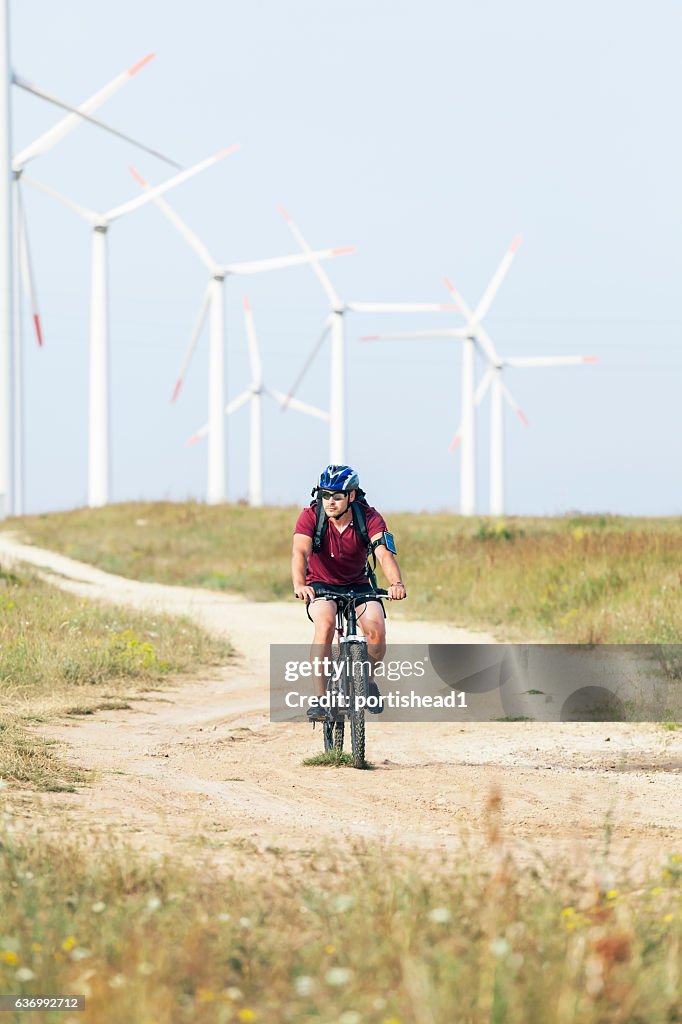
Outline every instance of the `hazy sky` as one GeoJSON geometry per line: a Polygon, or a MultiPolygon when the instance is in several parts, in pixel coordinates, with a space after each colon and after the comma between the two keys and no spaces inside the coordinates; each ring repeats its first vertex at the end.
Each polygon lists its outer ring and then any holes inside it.
{"type": "MultiPolygon", "coordinates": [[[[447,301],[441,277],[450,275],[471,305],[476,303],[513,235],[523,231],[523,243],[486,323],[501,355],[596,354],[598,367],[508,371],[505,380],[531,422],[527,429],[506,412],[507,507],[514,514],[554,514],[573,509],[648,514],[680,514],[682,323],[678,302],[682,274],[682,150],[679,127],[681,9],[678,1],[548,4],[539,0],[456,2],[437,0],[215,0],[94,3],[90,0],[14,0],[12,7],[13,65],[24,77],[76,104],[150,50],[158,57],[98,113],[104,120],[188,165],[235,141],[242,150],[167,197],[222,261],[253,259],[296,251],[276,206],[286,204],[313,246],[357,245],[357,252],[325,266],[344,299],[447,301]]],[[[154,206],[115,223],[110,232],[113,500],[204,497],[206,485],[206,445],[185,449],[183,441],[205,422],[207,409],[207,339],[204,335],[179,403],[171,408],[169,398],[206,282],[206,271],[154,206]]],[[[447,449],[459,421],[460,352],[457,341],[362,344],[363,333],[462,324],[457,314],[417,317],[348,316],[349,455],[373,501],[385,509],[456,509],[459,495],[459,461],[447,449]]],[[[26,344],[27,509],[38,512],[86,502],[90,230],[86,224],[43,194],[24,191],[46,336],[45,350],[26,344]]],[[[287,391],[323,323],[327,300],[309,267],[228,282],[228,395],[244,390],[249,374],[240,302],[246,289],[252,300],[268,383],[287,391]]],[[[32,174],[88,207],[105,210],[138,194],[126,169],[131,160],[155,183],[173,173],[162,164],[85,125],[30,168],[32,174]]],[[[326,425],[272,408],[266,411],[266,502],[303,504],[329,450],[326,425]]],[[[14,90],[14,148],[19,149],[60,117],[59,111],[14,90]]],[[[244,409],[229,420],[229,493],[232,501],[247,492],[248,414],[244,409]]],[[[301,387],[300,398],[327,407],[329,398],[329,348],[325,349],[301,387]]],[[[488,508],[488,405],[479,413],[478,508],[488,508]]]]}

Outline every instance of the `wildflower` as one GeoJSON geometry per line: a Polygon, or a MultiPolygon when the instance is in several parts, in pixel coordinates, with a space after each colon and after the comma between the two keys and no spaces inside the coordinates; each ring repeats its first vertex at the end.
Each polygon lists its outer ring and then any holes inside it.
{"type": "Polygon", "coordinates": [[[149,976],[154,973],[154,966],[148,962],[142,961],[138,966],[138,973],[143,976],[149,976]]]}
{"type": "Polygon", "coordinates": [[[606,897],[609,900],[616,900],[620,893],[618,889],[612,889],[607,892],[606,897]]]}
{"type": "Polygon", "coordinates": [[[680,854],[675,853],[675,854],[670,855],[670,862],[674,864],[678,864],[681,862],[682,858],[680,854]]]}
{"type": "Polygon", "coordinates": [[[563,909],[561,913],[564,919],[572,917],[575,913],[575,909],[570,906],[563,909]]]}
{"type": "Polygon", "coordinates": [[[332,900],[332,909],[337,912],[342,913],[350,909],[354,906],[355,901],[352,895],[348,894],[339,894],[332,900]]]}
{"type": "Polygon", "coordinates": [[[226,922],[230,920],[231,919],[231,915],[230,914],[225,912],[221,912],[218,916],[218,920],[222,922],[226,922]]]}
{"type": "Polygon", "coordinates": [[[235,987],[229,987],[225,992],[226,996],[233,1001],[240,1001],[243,997],[243,993],[239,988],[235,987]]]}
{"type": "Polygon", "coordinates": [[[315,981],[312,977],[305,975],[301,975],[294,980],[294,988],[297,995],[302,996],[309,996],[315,988],[315,981]]]}
{"type": "Polygon", "coordinates": [[[657,896],[661,895],[663,891],[662,887],[658,886],[654,886],[650,891],[651,896],[657,896]]]}
{"type": "Polygon", "coordinates": [[[451,913],[449,909],[445,907],[438,907],[431,910],[428,916],[430,921],[437,924],[447,924],[451,919],[451,913]]]}
{"type": "Polygon", "coordinates": [[[0,961],[10,965],[16,965],[19,960],[17,953],[12,950],[3,950],[0,954],[0,961]]]}
{"type": "Polygon", "coordinates": [[[69,952],[76,946],[77,942],[76,938],[73,936],[67,936],[62,943],[61,947],[65,952],[69,952]]]}
{"type": "Polygon", "coordinates": [[[215,997],[215,992],[208,988],[204,987],[200,987],[197,991],[197,1001],[201,1003],[208,1003],[214,1001],[215,997]]]}
{"type": "Polygon", "coordinates": [[[356,1011],[350,1010],[342,1013],[338,1019],[339,1024],[360,1024],[361,1020],[361,1015],[356,1011]]]}
{"type": "Polygon", "coordinates": [[[149,898],[147,902],[147,909],[151,911],[156,911],[161,907],[162,903],[161,899],[155,895],[149,898]]]}
{"type": "Polygon", "coordinates": [[[577,527],[572,531],[572,535],[575,541],[579,541],[583,539],[585,535],[585,530],[581,527],[577,527]]]}
{"type": "Polygon", "coordinates": [[[497,938],[490,943],[490,951],[496,956],[501,958],[506,956],[510,951],[509,943],[503,938],[497,938]]]}
{"type": "Polygon", "coordinates": [[[401,1022],[398,1018],[394,1017],[390,1017],[392,1018],[385,1018],[383,1022],[383,1024],[401,1024],[401,1022]]]}
{"type": "Polygon", "coordinates": [[[250,928],[252,923],[250,917],[240,917],[239,922],[240,926],[244,928],[250,928]]]}
{"type": "Polygon", "coordinates": [[[674,917],[675,916],[671,913],[664,915],[663,920],[665,923],[669,923],[673,921],[674,917]]]}
{"type": "Polygon", "coordinates": [[[331,945],[326,945],[324,948],[324,952],[329,955],[333,955],[336,951],[336,947],[335,946],[330,944],[331,945]]]}
{"type": "Polygon", "coordinates": [[[335,967],[326,972],[325,979],[327,984],[334,987],[341,987],[345,985],[351,980],[353,972],[347,968],[335,967]]]}
{"type": "Polygon", "coordinates": [[[38,942],[33,942],[31,945],[31,950],[34,952],[38,952],[42,951],[42,944],[38,942]]]}
{"type": "Polygon", "coordinates": [[[248,1008],[241,1008],[238,1013],[238,1020],[244,1024],[252,1024],[256,1019],[256,1013],[252,1010],[248,1008]]]}
{"type": "Polygon", "coordinates": [[[125,986],[125,976],[119,973],[113,976],[109,981],[109,986],[114,989],[119,989],[125,986]]]}
{"type": "Polygon", "coordinates": [[[92,954],[90,950],[84,947],[76,946],[71,952],[71,959],[76,961],[85,959],[90,957],[92,954]]]}
{"type": "Polygon", "coordinates": [[[103,912],[106,908],[106,904],[102,901],[98,901],[92,905],[92,909],[93,913],[98,914],[103,912]]]}
{"type": "Polygon", "coordinates": [[[15,976],[18,982],[25,982],[33,980],[35,976],[34,972],[30,968],[26,967],[20,967],[16,972],[15,976]]]}

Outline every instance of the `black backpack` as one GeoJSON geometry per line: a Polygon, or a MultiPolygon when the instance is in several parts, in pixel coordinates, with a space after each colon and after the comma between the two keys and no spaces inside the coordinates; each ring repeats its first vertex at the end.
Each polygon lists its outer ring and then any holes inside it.
{"type": "MultiPolygon", "coordinates": [[[[367,551],[367,575],[373,590],[377,591],[377,583],[374,570],[376,566],[376,557],[373,545],[368,532],[366,520],[366,511],[369,507],[365,493],[361,488],[355,488],[356,492],[355,500],[350,505],[354,525],[367,551]],[[370,566],[370,557],[373,561],[370,566]]],[[[311,492],[312,500],[309,506],[316,509],[316,523],[313,538],[313,553],[319,553],[322,545],[322,540],[328,528],[328,517],[324,509],[323,502],[318,490],[314,488],[311,492]]]]}

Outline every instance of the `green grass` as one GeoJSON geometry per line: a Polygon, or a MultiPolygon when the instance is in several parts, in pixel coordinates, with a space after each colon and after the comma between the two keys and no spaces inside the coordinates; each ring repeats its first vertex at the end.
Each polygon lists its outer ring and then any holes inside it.
{"type": "Polygon", "coordinates": [[[618,875],[602,886],[584,863],[548,864],[541,868],[519,867],[500,841],[498,827],[489,820],[488,847],[430,857],[345,842],[341,857],[338,845],[297,854],[243,847],[230,853],[235,870],[215,866],[215,844],[208,840],[189,860],[176,855],[152,861],[123,846],[99,845],[88,850],[67,836],[59,843],[16,833],[10,817],[0,831],[0,991],[18,994],[79,993],[86,996],[85,1013],[7,1015],[28,1024],[80,1021],[84,1024],[233,1024],[310,1021],[325,1024],[544,1024],[548,1021],[650,1023],[679,1021],[682,929],[680,856],[672,853],[646,884],[618,875]]]}
{"type": "MultiPolygon", "coordinates": [[[[306,758],[302,762],[304,766],[353,767],[353,759],[351,754],[335,749],[324,751],[306,758]]],[[[373,767],[370,762],[365,762],[365,770],[373,767]]]]}
{"type": "MultiPolygon", "coordinates": [[[[554,518],[467,519],[451,515],[399,513],[387,517],[398,542],[399,558],[408,590],[408,602],[390,609],[391,615],[443,620],[459,625],[490,630],[504,639],[586,643],[677,643],[682,633],[682,520],[589,516],[554,518]]],[[[191,503],[138,503],[7,520],[3,525],[33,542],[135,579],[236,591],[257,600],[291,599],[289,567],[292,534],[297,508],[250,509],[238,506],[208,506],[191,503]]]]}
{"type": "Polygon", "coordinates": [[[145,690],[167,684],[174,675],[225,662],[231,653],[230,644],[211,638],[189,620],[101,606],[60,591],[29,572],[0,572],[0,778],[49,790],[69,788],[86,777],[58,761],[50,744],[28,731],[30,724],[45,723],[56,716],[93,714],[100,710],[115,710],[130,707],[127,699],[145,690]]]}

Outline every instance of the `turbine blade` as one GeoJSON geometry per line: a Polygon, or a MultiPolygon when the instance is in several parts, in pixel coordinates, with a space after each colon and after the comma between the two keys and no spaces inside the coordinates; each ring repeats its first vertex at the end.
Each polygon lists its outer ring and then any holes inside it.
{"type": "Polygon", "coordinates": [[[125,85],[145,66],[154,59],[155,54],[151,53],[117,76],[96,93],[77,107],[74,111],[63,118],[55,125],[18,153],[13,160],[13,170],[20,170],[31,160],[47,152],[52,148],[73,129],[83,122],[83,115],[89,115],[125,85]]]}
{"type": "Polygon", "coordinates": [[[253,394],[252,390],[249,390],[242,393],[230,402],[228,404],[225,408],[225,415],[231,415],[245,404],[252,398],[253,394]]]}
{"type": "Polygon", "coordinates": [[[274,258],[239,263],[229,264],[222,268],[227,274],[251,274],[269,271],[286,267],[310,263],[316,264],[317,260],[324,260],[351,253],[355,251],[354,247],[343,247],[313,251],[274,258]]]}
{"type": "Polygon", "coordinates": [[[400,340],[418,339],[422,340],[426,339],[441,338],[464,338],[468,337],[468,331],[465,329],[433,329],[435,330],[399,332],[392,332],[373,335],[362,336],[360,340],[365,341],[400,340]]]}
{"type": "Polygon", "coordinates": [[[258,345],[253,314],[248,297],[244,295],[243,304],[250,363],[252,382],[252,388],[259,389],[262,385],[262,363],[259,350],[258,345]]]}
{"type": "Polygon", "coordinates": [[[500,383],[502,392],[504,395],[510,406],[520,419],[524,426],[528,426],[528,420],[520,406],[513,397],[507,386],[506,386],[502,380],[500,383]]]}
{"type": "Polygon", "coordinates": [[[265,392],[282,406],[286,405],[297,411],[320,419],[329,423],[330,418],[330,414],[297,399],[290,397],[278,390],[265,387],[265,392]]]}
{"type": "MultiPolygon", "coordinates": [[[[165,199],[158,196],[153,200],[157,207],[174,226],[211,272],[215,273],[219,268],[217,263],[213,258],[205,245],[185,222],[181,218],[165,199]]],[[[147,190],[151,189],[150,185],[139,173],[134,167],[130,166],[129,171],[141,187],[147,190]]]]}
{"type": "Polygon", "coordinates": [[[237,145],[233,145],[183,171],[159,185],[148,189],[140,196],[108,211],[105,215],[106,222],[110,222],[142,206],[218,162],[240,147],[237,145]]]}
{"type": "Polygon", "coordinates": [[[60,108],[71,112],[71,114],[108,132],[164,162],[176,168],[181,169],[182,165],[149,146],[136,140],[102,121],[63,101],[19,76],[14,73],[12,81],[15,85],[60,108]]]}
{"type": "Polygon", "coordinates": [[[332,313],[326,320],[322,331],[319,337],[302,367],[282,406],[282,411],[286,411],[290,402],[323,343],[332,326],[332,313]]]}
{"type": "Polygon", "coordinates": [[[21,270],[25,289],[28,296],[37,342],[41,348],[43,344],[42,326],[29,246],[25,215],[20,185],[17,181],[17,209],[19,222],[16,227],[19,232],[19,243],[21,270]]]}
{"type": "Polygon", "coordinates": [[[177,379],[174,388],[170,401],[174,403],[178,396],[195,350],[204,324],[210,303],[211,289],[211,283],[206,288],[200,307],[199,312],[194,325],[189,345],[184,357],[183,363],[177,379]]]}
{"type": "Polygon", "coordinates": [[[527,368],[557,366],[580,365],[586,363],[594,363],[599,361],[598,357],[590,356],[551,356],[547,357],[512,357],[504,359],[504,364],[514,367],[522,367],[527,368]]]}
{"type": "MultiPolygon", "coordinates": [[[[324,271],[313,258],[312,263],[313,269],[333,308],[340,308],[344,305],[335,290],[329,278],[324,271]]],[[[280,211],[287,224],[289,229],[304,253],[311,254],[312,252],[311,248],[298,227],[284,207],[280,207],[280,211]]]]}
{"type": "Polygon", "coordinates": [[[460,309],[455,303],[384,303],[362,302],[348,302],[345,307],[355,312],[380,313],[438,312],[454,312],[460,309]]]}
{"type": "Polygon", "coordinates": [[[489,283],[474,313],[474,318],[478,323],[484,318],[511,265],[515,254],[522,240],[522,236],[520,234],[515,237],[507,250],[489,283]]]}
{"type": "MultiPolygon", "coordinates": [[[[474,403],[477,408],[480,405],[491,385],[495,371],[491,366],[481,379],[475,393],[474,399],[474,403]]],[[[449,451],[454,452],[461,442],[463,434],[463,426],[460,422],[458,429],[449,446],[449,451]]]]}
{"type": "Polygon", "coordinates": [[[82,206],[76,203],[50,187],[28,176],[22,175],[22,181],[41,191],[55,199],[89,222],[94,225],[100,223],[101,219],[101,215],[82,206]]]}

